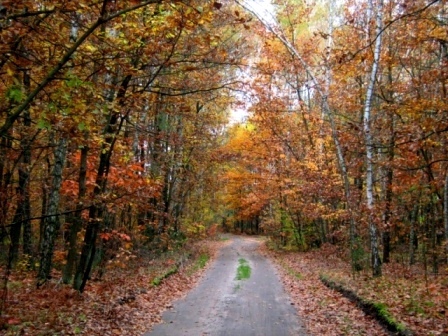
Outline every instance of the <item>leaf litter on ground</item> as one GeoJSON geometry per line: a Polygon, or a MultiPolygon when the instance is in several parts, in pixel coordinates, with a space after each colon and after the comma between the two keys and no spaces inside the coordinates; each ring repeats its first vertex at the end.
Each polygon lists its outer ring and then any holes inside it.
{"type": "Polygon", "coordinates": [[[143,255],[133,259],[125,268],[115,268],[107,271],[101,280],[88,282],[85,292],[81,294],[56,279],[60,279],[60,273],[54,272],[52,281],[47,282],[43,288],[36,289],[33,273],[29,272],[14,272],[10,278],[7,304],[7,308],[0,322],[0,335],[88,335],[95,336],[120,335],[139,336],[161,321],[161,314],[172,306],[173,301],[183,296],[197,284],[207,266],[204,255],[209,255],[212,261],[223,242],[212,240],[205,240],[190,246],[187,252],[193,255],[186,260],[184,255],[173,255],[166,257],[153,259],[143,255]],[[174,262],[179,264],[178,271],[165,278],[156,286],[152,284],[154,278],[159,277],[168,269],[172,268],[174,262]]]}
{"type": "Polygon", "coordinates": [[[353,292],[365,301],[383,304],[391,315],[399,322],[403,324],[417,336],[436,335],[448,335],[448,279],[447,274],[441,274],[437,276],[425,277],[422,267],[417,265],[410,267],[401,263],[395,262],[383,265],[383,277],[373,279],[368,270],[353,274],[349,264],[339,249],[335,246],[328,244],[319,249],[308,252],[282,252],[270,250],[265,246],[262,247],[264,253],[270,257],[278,266],[286,289],[290,294],[294,303],[308,330],[311,335],[388,335],[388,332],[379,325],[378,321],[367,315],[355,304],[339,293],[323,285],[319,278],[323,275],[353,292]]]}

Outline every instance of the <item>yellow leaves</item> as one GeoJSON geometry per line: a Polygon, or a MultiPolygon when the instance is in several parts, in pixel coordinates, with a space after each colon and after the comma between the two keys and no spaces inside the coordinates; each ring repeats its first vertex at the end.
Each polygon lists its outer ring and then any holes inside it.
{"type": "Polygon", "coordinates": [[[98,49],[94,46],[92,44],[86,43],[84,47],[84,49],[91,53],[93,53],[97,51],[98,49]]]}
{"type": "Polygon", "coordinates": [[[8,76],[13,77],[15,73],[14,72],[10,67],[7,67],[6,71],[7,71],[8,76]]]}
{"type": "Polygon", "coordinates": [[[169,32],[164,36],[168,39],[171,39],[175,37],[177,35],[173,34],[175,33],[169,32]]]}
{"type": "Polygon", "coordinates": [[[188,235],[190,237],[194,237],[196,238],[201,237],[205,237],[206,231],[206,227],[201,223],[196,222],[186,225],[187,236],[188,235]]]}
{"type": "Polygon", "coordinates": [[[447,41],[448,39],[448,32],[445,26],[438,26],[429,33],[429,36],[437,40],[443,41],[447,41]]]}
{"type": "Polygon", "coordinates": [[[316,162],[309,160],[307,160],[305,164],[306,168],[307,168],[312,171],[316,172],[320,170],[319,169],[316,163],[316,162]]]}

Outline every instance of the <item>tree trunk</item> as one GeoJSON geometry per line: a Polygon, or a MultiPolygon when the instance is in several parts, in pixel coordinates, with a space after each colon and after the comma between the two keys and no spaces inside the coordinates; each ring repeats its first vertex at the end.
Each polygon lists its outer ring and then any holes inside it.
{"type": "Polygon", "coordinates": [[[76,211],[72,219],[72,224],[70,228],[69,239],[69,245],[67,257],[67,261],[64,269],[63,276],[63,282],[67,284],[71,282],[72,280],[77,258],[77,238],[78,234],[82,227],[82,217],[83,199],[86,194],[86,184],[87,166],[88,148],[86,144],[81,150],[80,167],[78,182],[79,186],[78,193],[78,203],[76,206],[76,211]]]}
{"type": "Polygon", "coordinates": [[[417,221],[419,209],[419,205],[414,205],[414,207],[411,213],[410,219],[410,223],[409,244],[409,265],[414,265],[415,263],[415,252],[416,248],[415,244],[417,236],[415,230],[415,224],[417,221]]]}
{"type": "MultiPolygon", "coordinates": [[[[381,276],[381,262],[379,254],[378,231],[373,217],[374,205],[374,172],[373,157],[374,153],[373,144],[373,138],[371,128],[371,112],[374,87],[378,70],[381,51],[382,31],[382,22],[383,0],[379,0],[377,4],[376,27],[375,35],[376,39],[374,53],[374,58],[370,75],[370,78],[367,89],[364,109],[363,124],[364,135],[366,151],[366,201],[368,213],[368,221],[371,249],[371,259],[373,276],[381,276]]],[[[369,2],[369,9],[373,7],[370,0],[369,2]]]]}
{"type": "MultiPolygon", "coordinates": [[[[30,140],[30,133],[31,119],[29,109],[25,109],[23,116],[23,126],[20,146],[22,152],[18,167],[18,186],[17,190],[18,198],[16,210],[10,232],[11,240],[11,261],[13,265],[18,258],[21,233],[23,227],[23,253],[31,257],[32,253],[32,244],[31,239],[32,235],[31,228],[31,222],[29,218],[31,217],[29,183],[31,159],[30,140]]],[[[29,91],[30,83],[29,73],[25,70],[23,77],[23,83],[27,92],[29,91]]]]}
{"type": "Polygon", "coordinates": [[[67,149],[67,139],[61,138],[55,150],[54,157],[54,164],[52,172],[52,184],[48,202],[48,209],[44,223],[43,235],[40,250],[40,264],[37,277],[38,279],[38,286],[42,285],[50,276],[55,241],[59,230],[60,224],[58,212],[59,212],[60,191],[62,180],[62,175],[67,149]]]}
{"type": "MultiPolygon", "coordinates": [[[[90,275],[96,250],[96,241],[102,218],[104,205],[93,204],[90,208],[89,213],[89,221],[87,226],[80,258],[73,284],[73,288],[82,292],[90,275]]],[[[105,130],[105,140],[101,149],[100,159],[93,194],[95,200],[106,191],[111,158],[118,135],[123,125],[125,118],[121,116],[121,121],[118,123],[120,115],[115,111],[111,111],[109,117],[107,126],[105,130]]],[[[132,77],[131,75],[127,75],[122,82],[117,95],[118,105],[121,105],[132,77]]],[[[113,101],[113,95],[109,100],[113,101]]]]}

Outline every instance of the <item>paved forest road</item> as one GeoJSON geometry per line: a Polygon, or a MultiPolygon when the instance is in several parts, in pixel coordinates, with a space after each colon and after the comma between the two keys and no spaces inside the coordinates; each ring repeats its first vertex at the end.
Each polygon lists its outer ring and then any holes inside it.
{"type": "Polygon", "coordinates": [[[163,323],[155,326],[152,332],[148,332],[143,336],[179,336],[183,335],[200,336],[204,335],[219,336],[274,336],[305,335],[295,309],[287,295],[283,290],[282,285],[273,265],[256,250],[260,243],[256,238],[229,236],[231,240],[229,244],[222,248],[217,259],[207,272],[197,287],[184,298],[176,302],[171,310],[163,314],[163,323]],[[245,259],[251,267],[251,274],[249,279],[237,280],[236,276],[240,259],[245,259]]]}

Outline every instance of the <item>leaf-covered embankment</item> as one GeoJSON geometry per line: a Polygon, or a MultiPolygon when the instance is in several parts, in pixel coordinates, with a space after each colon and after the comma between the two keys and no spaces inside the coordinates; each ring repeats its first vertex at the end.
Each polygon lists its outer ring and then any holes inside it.
{"type": "Polygon", "coordinates": [[[384,335],[390,333],[385,327],[381,327],[380,322],[373,317],[366,314],[359,306],[359,301],[371,303],[386,312],[405,333],[411,332],[415,335],[448,335],[448,288],[445,276],[431,277],[426,282],[423,270],[416,266],[411,268],[399,263],[392,263],[384,265],[384,276],[380,278],[372,278],[369,271],[360,272],[353,277],[349,264],[344,261],[340,252],[335,246],[327,245],[320,249],[305,253],[265,251],[279,265],[279,269],[282,274],[285,287],[289,292],[311,335],[384,335]],[[357,296],[351,300],[336,289],[342,289],[357,296]],[[331,289],[322,282],[323,277],[335,289],[331,289]]]}
{"type": "Polygon", "coordinates": [[[101,281],[91,281],[82,295],[58,281],[60,274],[54,274],[53,281],[47,283],[44,287],[36,290],[35,281],[30,272],[16,273],[10,278],[7,314],[1,324],[0,335],[55,335],[59,334],[72,335],[141,335],[156,323],[160,322],[162,312],[170,306],[174,300],[186,294],[197,283],[206,267],[215,256],[221,242],[215,241],[201,241],[182,250],[168,253],[162,257],[154,259],[141,255],[128,262],[126,268],[109,270],[101,281]],[[167,271],[175,268],[177,272],[171,272],[168,276],[167,271]],[[28,306],[32,301],[32,307],[28,306]]]}

